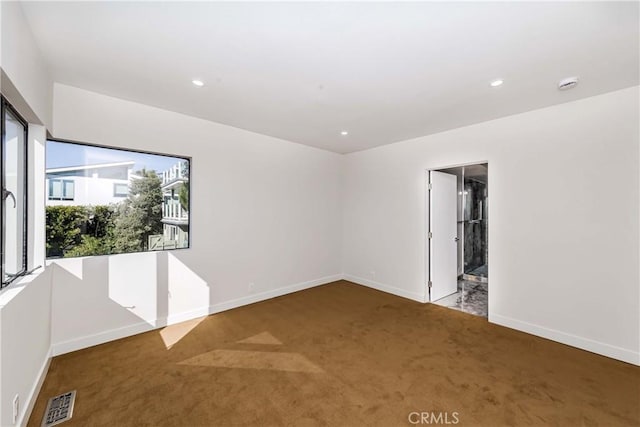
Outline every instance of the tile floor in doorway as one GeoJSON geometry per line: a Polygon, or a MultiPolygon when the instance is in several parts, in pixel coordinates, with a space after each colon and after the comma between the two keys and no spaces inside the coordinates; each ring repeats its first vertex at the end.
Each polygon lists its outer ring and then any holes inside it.
{"type": "Polygon", "coordinates": [[[486,263],[475,269],[467,273],[467,274],[480,277],[487,278],[488,276],[488,267],[486,263]]]}
{"type": "Polygon", "coordinates": [[[454,309],[475,315],[484,317],[488,317],[488,284],[479,282],[472,281],[460,280],[458,283],[458,292],[443,298],[434,302],[434,304],[454,309]]]}

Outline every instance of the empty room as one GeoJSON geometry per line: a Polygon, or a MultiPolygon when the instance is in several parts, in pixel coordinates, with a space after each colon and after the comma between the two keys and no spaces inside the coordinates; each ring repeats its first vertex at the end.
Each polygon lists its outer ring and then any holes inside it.
{"type": "Polygon", "coordinates": [[[640,426],[640,2],[354,2],[0,1],[1,152],[0,426],[192,426],[640,426]]]}

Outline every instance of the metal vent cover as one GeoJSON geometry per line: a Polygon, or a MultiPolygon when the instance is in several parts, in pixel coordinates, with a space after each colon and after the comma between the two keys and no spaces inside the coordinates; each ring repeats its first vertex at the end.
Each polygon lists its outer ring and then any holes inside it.
{"type": "Polygon", "coordinates": [[[68,420],[72,417],[76,394],[76,390],[74,390],[69,392],[50,398],[47,405],[41,426],[42,427],[47,427],[56,425],[68,420]]]}

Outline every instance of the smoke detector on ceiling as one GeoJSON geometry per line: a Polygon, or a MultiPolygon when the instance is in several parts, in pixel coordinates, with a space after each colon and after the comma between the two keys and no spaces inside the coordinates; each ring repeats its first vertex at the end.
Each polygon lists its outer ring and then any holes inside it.
{"type": "Polygon", "coordinates": [[[578,83],[579,78],[577,77],[571,77],[561,80],[558,84],[558,89],[561,90],[567,90],[572,88],[576,86],[578,83]]]}

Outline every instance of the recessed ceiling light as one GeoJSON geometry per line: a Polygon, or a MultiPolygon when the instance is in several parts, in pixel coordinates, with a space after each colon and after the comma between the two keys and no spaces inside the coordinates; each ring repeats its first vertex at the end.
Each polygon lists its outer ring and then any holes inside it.
{"type": "Polygon", "coordinates": [[[341,135],[345,136],[348,135],[348,131],[341,131],[341,135]]]}
{"type": "Polygon", "coordinates": [[[579,78],[576,76],[573,77],[565,78],[558,83],[558,89],[561,90],[565,90],[570,89],[574,87],[578,84],[579,78]]]}
{"type": "Polygon", "coordinates": [[[497,87],[503,84],[505,82],[501,79],[497,79],[493,81],[490,84],[491,87],[497,87]]]}
{"type": "Polygon", "coordinates": [[[197,80],[192,80],[192,83],[196,86],[200,87],[204,86],[204,83],[200,80],[195,79],[197,80]]]}

